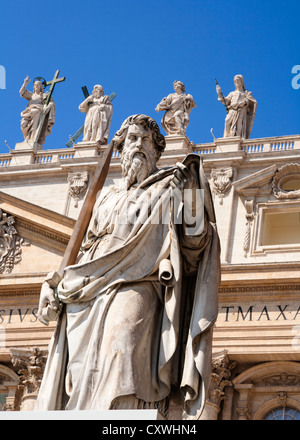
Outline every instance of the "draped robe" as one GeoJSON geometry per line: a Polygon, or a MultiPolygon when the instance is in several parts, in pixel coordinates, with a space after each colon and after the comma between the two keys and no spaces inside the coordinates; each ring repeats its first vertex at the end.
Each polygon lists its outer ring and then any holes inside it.
{"type": "MultiPolygon", "coordinates": [[[[256,101],[252,95],[252,92],[246,91],[248,90],[242,91],[235,90],[235,91],[229,93],[228,97],[225,97],[225,101],[228,106],[232,106],[229,111],[225,119],[224,137],[231,137],[238,136],[247,139],[250,137],[251,132],[256,112],[257,105],[256,101]],[[239,106],[242,102],[246,104],[243,106],[239,106]]],[[[221,98],[218,99],[221,101],[221,98]]]]}
{"type": "Polygon", "coordinates": [[[84,128],[84,132],[83,141],[93,141],[103,143],[107,143],[112,118],[113,108],[108,95],[104,95],[99,98],[94,97],[92,103],[87,99],[79,105],[79,110],[87,114],[85,119],[84,128]]]}
{"type": "MultiPolygon", "coordinates": [[[[24,140],[34,142],[36,134],[40,121],[41,115],[43,108],[47,95],[46,93],[38,94],[40,93],[32,93],[26,90],[21,91],[21,96],[29,101],[25,110],[21,112],[22,119],[21,122],[21,127],[23,135],[24,135],[24,140]]],[[[47,136],[51,133],[55,120],[56,107],[52,97],[46,109],[46,114],[45,118],[41,132],[37,141],[41,145],[43,145],[47,136]]]]}
{"type": "Polygon", "coordinates": [[[196,104],[190,94],[182,93],[180,95],[176,93],[173,93],[162,99],[162,100],[158,105],[159,110],[166,110],[166,111],[161,121],[162,126],[168,135],[177,134],[182,133],[182,129],[185,133],[186,128],[189,123],[189,117],[192,109],[196,107],[196,104]],[[178,119],[180,122],[179,124],[178,119]]]}
{"type": "Polygon", "coordinates": [[[82,252],[76,264],[65,269],[64,276],[57,289],[58,296],[64,307],[49,347],[49,356],[35,409],[42,410],[66,409],[73,410],[101,410],[117,408],[162,408],[167,399],[175,395],[183,410],[183,418],[199,418],[204,405],[211,369],[212,328],[217,316],[217,292],[220,279],[219,243],[210,191],[198,155],[189,155],[199,168],[199,188],[204,189],[204,224],[202,232],[196,236],[185,234],[185,225],[175,224],[171,214],[168,222],[158,221],[158,214],[166,214],[170,207],[170,194],[174,185],[174,167],[161,170],[147,178],[141,185],[132,187],[128,190],[112,187],[98,198],[82,248],[82,252]],[[159,275],[160,262],[168,259],[172,268],[172,280],[167,283],[160,282],[159,275]],[[146,201],[150,194],[152,202],[150,213],[146,201]]]}

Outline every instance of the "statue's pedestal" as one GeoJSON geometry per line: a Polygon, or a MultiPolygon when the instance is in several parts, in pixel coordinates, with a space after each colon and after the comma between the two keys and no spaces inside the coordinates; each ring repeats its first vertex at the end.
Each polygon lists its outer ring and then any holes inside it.
{"type": "Polygon", "coordinates": [[[31,150],[35,152],[42,150],[42,145],[38,144],[39,143],[34,144],[27,141],[22,141],[24,142],[16,143],[15,145],[15,149],[16,151],[31,150]]]}
{"type": "Polygon", "coordinates": [[[11,165],[18,166],[28,165],[34,163],[35,159],[35,153],[42,150],[42,145],[38,144],[33,144],[27,141],[22,141],[24,142],[16,143],[15,145],[15,149],[11,151],[12,156],[11,165]]]}
{"type": "Polygon", "coordinates": [[[133,420],[137,421],[142,420],[162,420],[157,410],[116,410],[100,411],[96,410],[94,411],[87,411],[81,410],[83,411],[8,411],[0,412],[0,420],[113,420],[126,420],[128,421],[133,420]]]}
{"type": "Polygon", "coordinates": [[[228,137],[226,138],[219,138],[215,139],[216,149],[216,153],[228,152],[228,151],[232,152],[233,151],[238,151],[242,149],[241,145],[242,143],[242,138],[240,137],[228,137]]]}
{"type": "Polygon", "coordinates": [[[167,135],[169,136],[165,136],[166,144],[166,149],[164,150],[184,150],[189,151],[190,142],[187,136],[185,135],[167,135]]]}
{"type": "Polygon", "coordinates": [[[106,146],[105,145],[101,145],[97,142],[92,141],[94,142],[88,141],[90,142],[77,142],[79,143],[73,145],[73,147],[75,151],[75,158],[78,157],[91,157],[98,156],[101,149],[106,146]]]}
{"type": "Polygon", "coordinates": [[[12,158],[11,159],[11,165],[16,166],[30,165],[30,164],[34,163],[35,159],[35,154],[33,149],[27,149],[23,148],[25,149],[16,149],[11,151],[12,158]]]}

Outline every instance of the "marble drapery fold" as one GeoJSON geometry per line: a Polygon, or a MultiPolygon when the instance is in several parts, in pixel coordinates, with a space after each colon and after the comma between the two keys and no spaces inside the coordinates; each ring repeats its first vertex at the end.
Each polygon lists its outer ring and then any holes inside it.
{"type": "Polygon", "coordinates": [[[204,189],[204,201],[205,219],[203,232],[198,236],[185,235],[185,225],[175,224],[172,218],[166,223],[155,221],[156,215],[170,209],[170,194],[174,188],[173,177],[175,167],[159,171],[146,179],[142,184],[133,186],[129,191],[113,188],[98,198],[83,247],[84,252],[78,263],[65,269],[64,277],[58,287],[58,295],[64,307],[49,347],[49,357],[39,395],[36,408],[40,410],[69,409],[106,409],[117,408],[123,399],[132,396],[154,406],[173,396],[175,390],[183,408],[184,418],[199,418],[203,408],[210,376],[212,328],[217,316],[217,292],[220,279],[219,243],[210,191],[198,156],[193,155],[192,160],[199,168],[199,188],[204,189]],[[159,263],[166,258],[170,260],[175,282],[167,288],[158,282],[159,263]],[[155,192],[151,213],[145,208],[145,197],[155,192]],[[130,222],[120,222],[120,214],[126,210],[130,222]]]}

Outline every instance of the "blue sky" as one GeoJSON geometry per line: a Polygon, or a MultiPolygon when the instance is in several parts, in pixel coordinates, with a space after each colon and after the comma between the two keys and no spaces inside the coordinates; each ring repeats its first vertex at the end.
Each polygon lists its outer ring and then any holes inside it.
{"type": "MultiPolygon", "coordinates": [[[[38,1],[2,0],[0,18],[0,64],[6,70],[6,89],[0,89],[0,153],[9,152],[4,141],[13,149],[15,143],[23,141],[20,125],[20,112],[26,107],[26,101],[19,96],[19,90],[27,74],[32,79],[38,75],[51,80],[56,70],[60,70],[60,75],[66,77],[66,82],[57,85],[53,96],[57,107],[55,124],[51,134],[47,139],[43,149],[64,148],[68,140],[84,122],[84,114],[77,109],[83,98],[81,86],[86,85],[91,93],[94,84],[101,83],[106,94],[114,92],[118,94],[113,102],[114,110],[110,134],[110,139],[126,117],[136,113],[143,113],[151,116],[160,124],[163,113],[155,113],[155,107],[159,101],[173,91],[172,82],[179,79],[185,83],[187,92],[192,94],[197,105],[191,114],[187,135],[193,143],[212,142],[211,127],[216,137],[223,137],[225,109],[217,99],[214,78],[217,78],[225,95],[233,89],[233,78],[236,73],[244,75],[246,88],[252,92],[258,103],[256,118],[250,138],[300,134],[300,89],[296,90],[292,87],[292,67],[300,64],[299,1],[264,1],[154,0],[150,2],[130,0],[120,1],[84,0],[42,2],[38,1]]],[[[28,89],[33,90],[30,82],[28,89]]]]}

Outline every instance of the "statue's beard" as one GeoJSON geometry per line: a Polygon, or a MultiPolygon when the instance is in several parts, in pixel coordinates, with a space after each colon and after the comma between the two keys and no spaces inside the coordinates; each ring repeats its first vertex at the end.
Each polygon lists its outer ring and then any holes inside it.
{"type": "Polygon", "coordinates": [[[145,180],[148,176],[152,174],[156,167],[156,161],[146,156],[138,150],[134,149],[135,150],[123,151],[121,162],[122,170],[122,175],[125,182],[126,189],[129,189],[133,184],[138,183],[138,184],[145,180]]]}

